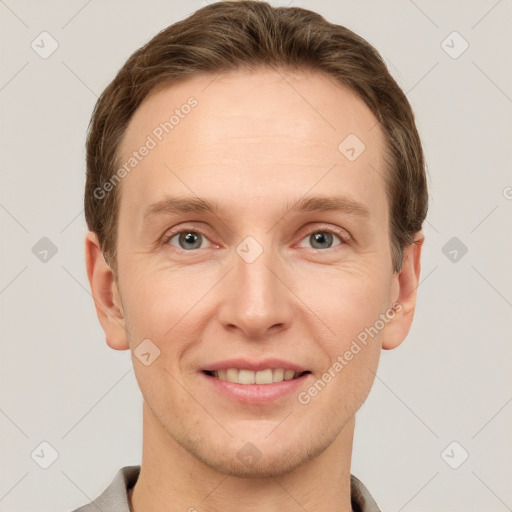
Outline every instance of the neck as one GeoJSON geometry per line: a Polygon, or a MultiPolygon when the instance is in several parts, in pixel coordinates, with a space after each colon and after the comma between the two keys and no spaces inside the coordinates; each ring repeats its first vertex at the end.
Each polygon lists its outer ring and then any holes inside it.
{"type": "Polygon", "coordinates": [[[207,466],[186,450],[167,433],[153,415],[145,402],[143,402],[143,452],[140,474],[135,486],[129,493],[131,512],[183,511],[196,512],[206,509],[211,512],[238,512],[253,511],[257,502],[259,510],[286,512],[305,510],[309,512],[345,512],[352,511],[350,497],[350,466],[354,427],[353,419],[346,425],[332,444],[320,454],[286,474],[277,476],[245,478],[223,474],[207,466]]]}

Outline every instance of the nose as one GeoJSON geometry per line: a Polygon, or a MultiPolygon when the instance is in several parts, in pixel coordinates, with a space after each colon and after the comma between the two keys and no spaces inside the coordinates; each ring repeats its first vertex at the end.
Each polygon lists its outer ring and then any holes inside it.
{"type": "Polygon", "coordinates": [[[253,262],[241,252],[234,251],[232,269],[223,281],[223,295],[218,312],[218,317],[224,328],[233,331],[240,330],[240,335],[248,339],[256,340],[267,339],[271,336],[290,328],[294,308],[293,295],[289,288],[289,275],[281,261],[271,250],[266,248],[253,262]]]}

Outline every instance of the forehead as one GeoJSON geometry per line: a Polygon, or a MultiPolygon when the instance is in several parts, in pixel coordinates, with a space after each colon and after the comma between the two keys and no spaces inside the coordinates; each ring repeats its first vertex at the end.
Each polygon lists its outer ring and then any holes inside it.
{"type": "Polygon", "coordinates": [[[235,71],[218,75],[198,76],[162,89],[146,98],[131,119],[118,153],[120,166],[126,163],[144,146],[149,148],[123,180],[121,206],[146,205],[159,199],[169,187],[174,193],[213,197],[235,191],[239,198],[267,197],[271,200],[281,196],[285,202],[303,195],[314,186],[317,191],[332,191],[333,186],[352,189],[362,202],[379,207],[384,200],[384,185],[383,136],[375,116],[357,94],[319,73],[304,71],[277,71],[270,68],[250,71],[235,71]]]}

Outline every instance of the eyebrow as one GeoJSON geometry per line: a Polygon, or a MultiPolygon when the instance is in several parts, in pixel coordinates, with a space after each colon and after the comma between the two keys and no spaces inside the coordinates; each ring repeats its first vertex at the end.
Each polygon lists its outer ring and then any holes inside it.
{"type": "MultiPolygon", "coordinates": [[[[370,212],[365,205],[347,196],[315,196],[300,198],[292,202],[286,203],[287,214],[291,212],[336,211],[360,216],[364,217],[368,217],[370,212]]],[[[194,197],[167,197],[149,206],[145,211],[143,217],[144,221],[157,215],[183,213],[211,213],[215,215],[221,215],[225,209],[216,203],[202,198],[194,197]]]]}

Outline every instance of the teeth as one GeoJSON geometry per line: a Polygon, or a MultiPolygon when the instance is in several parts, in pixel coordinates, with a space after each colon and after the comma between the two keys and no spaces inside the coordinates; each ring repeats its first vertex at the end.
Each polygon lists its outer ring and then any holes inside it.
{"type": "Polygon", "coordinates": [[[286,370],[284,373],[284,380],[290,380],[294,378],[295,372],[291,370],[286,370]]]}
{"type": "Polygon", "coordinates": [[[280,382],[284,380],[284,369],[274,369],[273,372],[273,382],[280,382]]]}
{"type": "Polygon", "coordinates": [[[255,373],[255,383],[258,384],[269,384],[273,383],[273,373],[271,369],[269,369],[265,370],[259,371],[255,373]]]}
{"type": "Polygon", "coordinates": [[[238,383],[243,384],[254,384],[255,382],[255,372],[248,370],[239,370],[238,375],[238,383]]]}
{"type": "Polygon", "coordinates": [[[230,382],[233,382],[238,383],[238,375],[239,373],[237,369],[232,369],[234,368],[230,369],[227,369],[226,374],[226,380],[230,382]]]}
{"type": "Polygon", "coordinates": [[[250,370],[242,369],[240,370],[233,368],[223,369],[213,372],[214,376],[224,381],[242,384],[265,384],[278,383],[284,380],[291,380],[301,375],[297,373],[292,370],[285,370],[281,368],[277,369],[266,369],[255,372],[250,370]]]}

